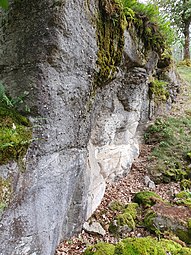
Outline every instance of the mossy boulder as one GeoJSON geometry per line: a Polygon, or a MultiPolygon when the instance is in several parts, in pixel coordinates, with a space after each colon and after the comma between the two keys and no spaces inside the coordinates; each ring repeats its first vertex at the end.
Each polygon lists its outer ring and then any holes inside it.
{"type": "Polygon", "coordinates": [[[165,239],[161,239],[159,242],[157,239],[150,237],[145,237],[143,238],[127,238],[116,244],[115,246],[107,243],[103,243],[97,244],[96,245],[89,248],[84,252],[84,255],[168,255],[166,254],[175,255],[187,255],[191,254],[191,248],[182,247],[181,245],[173,241],[165,239]]]}
{"type": "Polygon", "coordinates": [[[152,206],[158,202],[160,201],[161,202],[163,201],[161,197],[154,192],[148,191],[141,191],[143,192],[139,192],[135,194],[134,198],[134,202],[138,203],[140,205],[144,205],[142,206],[148,207],[152,206]]]}
{"type": "Polygon", "coordinates": [[[114,255],[115,246],[111,244],[105,243],[99,243],[97,244],[86,249],[86,251],[82,254],[87,255],[114,255]]]}
{"type": "Polygon", "coordinates": [[[115,235],[120,236],[124,236],[129,232],[135,229],[136,225],[135,221],[137,214],[137,212],[138,204],[134,203],[130,203],[124,208],[122,213],[119,213],[110,224],[109,229],[110,232],[115,235]]]}
{"type": "Polygon", "coordinates": [[[147,237],[143,238],[129,238],[124,240],[118,244],[116,246],[114,255],[130,255],[128,254],[135,255],[152,255],[150,254],[159,255],[174,254],[178,254],[182,250],[182,246],[172,241],[166,240],[157,241],[157,240],[151,237],[147,237]]]}
{"type": "Polygon", "coordinates": [[[145,212],[144,219],[144,225],[149,231],[154,232],[158,234],[164,233],[165,231],[169,231],[176,235],[177,236],[184,242],[188,244],[191,244],[191,209],[187,207],[172,205],[163,203],[159,203],[157,204],[156,204],[151,208],[145,212]]]}

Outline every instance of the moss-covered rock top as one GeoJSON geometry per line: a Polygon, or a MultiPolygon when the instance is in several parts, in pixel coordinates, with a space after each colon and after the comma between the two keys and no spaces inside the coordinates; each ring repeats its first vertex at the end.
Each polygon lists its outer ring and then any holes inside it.
{"type": "Polygon", "coordinates": [[[136,225],[135,221],[137,214],[137,212],[138,204],[134,203],[129,203],[128,205],[123,208],[122,212],[117,215],[110,224],[109,229],[109,230],[113,235],[117,236],[121,236],[125,235],[129,232],[135,229],[136,225]]]}
{"type": "Polygon", "coordinates": [[[143,191],[136,193],[134,197],[134,201],[140,205],[147,206],[145,207],[149,206],[148,207],[153,205],[160,201],[162,202],[163,201],[161,197],[154,192],[150,191],[143,191]]]}

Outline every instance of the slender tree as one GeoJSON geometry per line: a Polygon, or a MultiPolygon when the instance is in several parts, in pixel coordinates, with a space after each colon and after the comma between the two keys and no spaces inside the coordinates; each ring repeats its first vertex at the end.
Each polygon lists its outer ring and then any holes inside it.
{"type": "Polygon", "coordinates": [[[164,14],[169,18],[172,23],[172,24],[177,30],[179,36],[183,36],[184,40],[184,60],[190,60],[190,37],[189,33],[191,21],[191,0],[151,0],[151,2],[159,6],[159,7],[164,14]]]}

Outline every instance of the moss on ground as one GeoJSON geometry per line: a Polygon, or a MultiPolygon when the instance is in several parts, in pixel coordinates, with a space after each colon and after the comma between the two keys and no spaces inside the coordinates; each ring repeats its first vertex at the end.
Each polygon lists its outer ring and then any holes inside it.
{"type": "Polygon", "coordinates": [[[152,206],[157,203],[155,202],[162,201],[163,201],[161,197],[154,192],[150,191],[143,191],[136,193],[134,197],[134,201],[140,205],[142,205],[146,207],[148,207],[152,206]]]}
{"type": "Polygon", "coordinates": [[[129,203],[123,210],[123,212],[118,214],[110,224],[109,229],[109,230],[112,234],[117,236],[119,235],[126,234],[126,232],[129,232],[135,229],[136,225],[135,221],[137,214],[137,212],[138,204],[134,203],[129,203]]]}
{"type": "Polygon", "coordinates": [[[187,255],[191,254],[191,248],[182,247],[181,245],[175,242],[170,240],[162,239],[159,242],[157,239],[150,237],[146,237],[142,238],[128,238],[118,243],[114,246],[115,245],[109,245],[108,243],[104,243],[96,244],[96,245],[89,248],[84,252],[84,255],[152,255],[164,255],[168,254],[175,255],[187,255]]]}
{"type": "Polygon", "coordinates": [[[122,211],[123,210],[125,205],[118,201],[113,201],[109,204],[109,208],[113,211],[122,211]]]}
{"type": "Polygon", "coordinates": [[[173,233],[177,234],[175,235],[178,236],[180,240],[181,240],[187,244],[191,244],[191,233],[187,230],[182,229],[178,229],[173,233]]]}
{"type": "Polygon", "coordinates": [[[86,251],[82,254],[87,255],[112,255],[114,254],[115,246],[111,244],[105,243],[99,243],[86,249],[86,251]]]}

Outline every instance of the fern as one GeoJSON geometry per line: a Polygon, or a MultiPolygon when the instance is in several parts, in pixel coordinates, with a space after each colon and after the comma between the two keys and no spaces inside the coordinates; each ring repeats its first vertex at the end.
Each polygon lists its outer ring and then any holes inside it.
{"type": "Polygon", "coordinates": [[[5,92],[5,89],[2,83],[0,83],[0,102],[7,105],[9,107],[13,107],[13,105],[11,101],[7,96],[5,92]]]}
{"type": "MultiPolygon", "coordinates": [[[[15,98],[8,97],[6,94],[4,85],[0,82],[0,104],[4,105],[4,106],[9,108],[13,108],[17,109],[18,107],[24,103],[24,101],[28,95],[29,93],[26,91],[23,93],[24,94],[15,98]]],[[[30,111],[29,107],[26,105],[25,104],[25,109],[28,113],[30,111]]]]}

